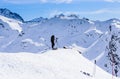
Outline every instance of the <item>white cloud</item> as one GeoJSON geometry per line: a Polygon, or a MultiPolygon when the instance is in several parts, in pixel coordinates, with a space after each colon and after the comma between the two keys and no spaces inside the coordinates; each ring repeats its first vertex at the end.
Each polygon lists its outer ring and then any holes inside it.
{"type": "Polygon", "coordinates": [[[105,13],[109,13],[110,11],[106,9],[102,9],[98,10],[89,12],[91,14],[100,14],[105,13]]]}
{"type": "Polygon", "coordinates": [[[3,1],[7,3],[20,4],[24,4],[31,3],[44,2],[44,0],[39,0],[41,1],[37,0],[5,0],[3,1]]]}
{"type": "Polygon", "coordinates": [[[70,3],[74,0],[3,0],[4,2],[17,4],[23,4],[36,3],[70,3]]]}
{"type": "Polygon", "coordinates": [[[56,3],[70,3],[74,0],[49,0],[52,1],[56,3]]]}
{"type": "Polygon", "coordinates": [[[104,0],[107,2],[113,2],[113,0],[104,0]]]}
{"type": "Polygon", "coordinates": [[[48,1],[46,0],[40,0],[40,2],[46,3],[48,1]]]}
{"type": "Polygon", "coordinates": [[[72,1],[81,2],[120,2],[120,0],[74,0],[72,1]]]}
{"type": "Polygon", "coordinates": [[[99,9],[101,10],[89,11],[83,12],[79,12],[79,14],[88,14],[92,15],[99,14],[106,14],[104,13],[111,14],[120,14],[120,11],[116,10],[108,9],[99,9]]]}
{"type": "Polygon", "coordinates": [[[10,3],[18,4],[22,4],[35,3],[68,3],[77,2],[75,3],[80,2],[120,2],[120,0],[2,0],[2,1],[10,3]]]}
{"type": "Polygon", "coordinates": [[[120,0],[105,0],[103,1],[110,2],[120,2],[120,0]]]}
{"type": "Polygon", "coordinates": [[[101,9],[93,11],[80,12],[80,14],[92,14],[90,15],[95,14],[106,14],[104,13],[111,14],[120,14],[120,11],[119,10],[107,9],[101,9]]]}
{"type": "Polygon", "coordinates": [[[91,2],[101,2],[99,1],[104,2],[102,1],[109,2],[120,2],[120,0],[75,0],[73,1],[78,1],[91,2]]]}
{"type": "Polygon", "coordinates": [[[104,9],[98,9],[100,10],[90,11],[73,11],[75,12],[71,11],[60,11],[56,10],[52,11],[49,15],[49,17],[53,17],[53,16],[61,14],[68,15],[72,14],[81,15],[93,15],[106,14],[104,13],[109,14],[120,14],[120,11],[116,10],[104,9]]]}

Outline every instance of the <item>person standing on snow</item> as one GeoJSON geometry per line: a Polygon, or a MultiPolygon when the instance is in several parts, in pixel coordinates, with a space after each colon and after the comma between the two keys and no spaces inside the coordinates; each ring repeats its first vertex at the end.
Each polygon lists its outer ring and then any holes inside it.
{"type": "Polygon", "coordinates": [[[55,36],[53,34],[51,37],[51,45],[52,49],[54,49],[55,43],[55,36]]]}

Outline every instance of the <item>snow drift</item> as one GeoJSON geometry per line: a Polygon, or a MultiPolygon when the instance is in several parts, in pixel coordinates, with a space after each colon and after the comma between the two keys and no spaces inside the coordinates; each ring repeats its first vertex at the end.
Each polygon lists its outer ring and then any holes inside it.
{"type": "MultiPolygon", "coordinates": [[[[60,49],[58,50],[52,50],[45,52],[41,54],[42,53],[33,54],[35,53],[22,53],[24,52],[16,53],[0,53],[0,78],[3,79],[111,79],[112,77],[113,76],[109,74],[97,66],[95,66],[95,64],[85,58],[75,50],[71,49],[60,49]]],[[[119,79],[117,78],[113,77],[115,78],[113,79],[119,79]]]]}

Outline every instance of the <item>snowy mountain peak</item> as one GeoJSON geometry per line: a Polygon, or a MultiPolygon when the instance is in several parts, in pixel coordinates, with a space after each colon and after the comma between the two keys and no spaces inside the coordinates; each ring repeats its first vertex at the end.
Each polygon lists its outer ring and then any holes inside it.
{"type": "Polygon", "coordinates": [[[49,18],[38,17],[40,18],[31,19],[33,20],[27,21],[28,22],[42,22],[47,20],[49,18]]]}
{"type": "Polygon", "coordinates": [[[0,11],[0,15],[10,18],[18,20],[22,22],[24,22],[23,18],[18,14],[16,13],[11,12],[11,11],[5,8],[1,8],[0,11]]]}
{"type": "Polygon", "coordinates": [[[83,17],[83,20],[89,21],[89,19],[85,17],[83,17]]]}
{"type": "Polygon", "coordinates": [[[110,23],[116,22],[120,22],[120,20],[116,18],[112,18],[112,19],[107,20],[107,22],[112,22],[110,23]]]}
{"type": "Polygon", "coordinates": [[[60,15],[55,15],[54,18],[64,18],[66,16],[63,14],[58,14],[60,15]]]}
{"type": "Polygon", "coordinates": [[[54,18],[67,19],[79,19],[79,16],[74,14],[67,15],[61,14],[57,15],[56,14],[54,18]]]}
{"type": "Polygon", "coordinates": [[[75,19],[79,19],[79,16],[74,14],[70,14],[72,15],[68,15],[68,17],[75,19]]]}

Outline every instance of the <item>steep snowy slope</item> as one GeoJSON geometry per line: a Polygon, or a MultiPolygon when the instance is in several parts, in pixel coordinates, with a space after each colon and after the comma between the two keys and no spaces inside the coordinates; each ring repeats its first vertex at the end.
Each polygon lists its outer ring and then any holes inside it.
{"type": "Polygon", "coordinates": [[[89,47],[88,47],[83,55],[87,58],[93,61],[94,60],[98,61],[97,62],[98,67],[99,66],[108,72],[111,73],[113,72],[114,75],[120,76],[120,55],[119,51],[120,53],[120,47],[119,49],[120,43],[120,21],[117,19],[113,19],[106,21],[104,24],[109,22],[110,23],[109,28],[105,33],[104,31],[104,34],[89,47]],[[117,71],[117,74],[115,74],[115,71],[117,71]]]}
{"type": "Polygon", "coordinates": [[[2,51],[8,46],[11,44],[12,44],[13,40],[14,42],[20,33],[21,33],[22,29],[20,25],[22,24],[22,23],[13,19],[10,19],[0,15],[0,51],[2,51]]]}
{"type": "MultiPolygon", "coordinates": [[[[3,79],[111,79],[112,77],[113,76],[104,71],[100,68],[94,64],[90,61],[85,58],[78,52],[72,49],[60,49],[58,50],[51,50],[47,52],[41,53],[43,54],[37,53],[38,54],[30,53],[0,53],[0,78],[3,79]]],[[[114,79],[118,79],[120,78],[115,78],[114,76],[114,79]]]]}
{"type": "Polygon", "coordinates": [[[9,10],[5,8],[0,8],[0,15],[10,18],[15,19],[19,21],[24,22],[23,18],[18,14],[16,13],[14,13],[9,10]]]}
{"type": "Polygon", "coordinates": [[[10,27],[13,31],[14,30],[19,31],[20,34],[22,30],[22,27],[19,25],[23,23],[14,19],[7,18],[3,16],[0,15],[0,18],[1,24],[4,23],[8,24],[4,26],[10,27]]]}

